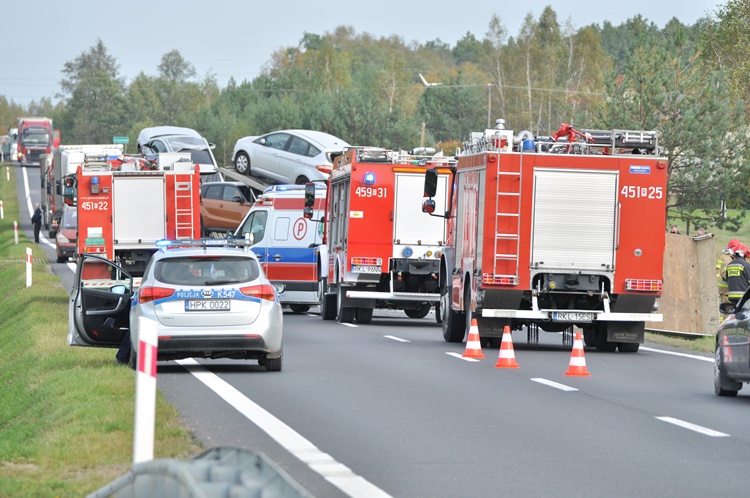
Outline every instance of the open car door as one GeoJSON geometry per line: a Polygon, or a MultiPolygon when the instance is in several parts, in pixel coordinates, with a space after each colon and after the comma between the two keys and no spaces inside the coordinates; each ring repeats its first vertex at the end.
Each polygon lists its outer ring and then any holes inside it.
{"type": "Polygon", "coordinates": [[[120,346],[129,329],[129,315],[133,291],[133,277],[123,269],[107,259],[92,255],[85,255],[77,259],[77,270],[69,305],[69,319],[68,342],[70,346],[100,347],[115,348],[120,346]]]}

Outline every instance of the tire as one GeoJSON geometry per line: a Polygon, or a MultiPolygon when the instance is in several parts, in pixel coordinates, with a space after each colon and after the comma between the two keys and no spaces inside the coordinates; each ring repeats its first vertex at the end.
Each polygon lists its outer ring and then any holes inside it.
{"type": "Polygon", "coordinates": [[[238,173],[249,176],[251,171],[250,164],[250,160],[248,155],[244,152],[238,152],[235,158],[235,168],[238,173]]]}
{"type": "Polygon", "coordinates": [[[305,176],[300,176],[296,179],[295,184],[300,185],[305,185],[305,184],[310,182],[310,180],[305,176]]]}
{"type": "Polygon", "coordinates": [[[413,309],[405,309],[404,311],[406,315],[410,318],[415,319],[419,319],[423,318],[429,314],[431,307],[431,305],[427,303],[423,303],[420,307],[413,309]]]}
{"type": "Polygon", "coordinates": [[[441,290],[441,299],[440,303],[442,318],[442,327],[443,337],[446,342],[454,343],[458,343],[462,342],[466,333],[466,320],[465,313],[453,311],[451,304],[450,291],[446,284],[441,290]]]}
{"type": "Polygon", "coordinates": [[[340,323],[353,323],[354,319],[355,313],[356,308],[346,307],[343,306],[343,285],[339,284],[337,285],[336,304],[337,305],[336,312],[336,320],[340,323]]]}
{"type": "Polygon", "coordinates": [[[283,355],[276,358],[266,358],[264,367],[266,371],[272,371],[277,372],[282,371],[282,363],[283,355]]]}
{"type": "Polygon", "coordinates": [[[320,313],[323,320],[332,320],[336,318],[336,295],[325,293],[328,290],[327,279],[319,279],[319,285],[320,313]]]}
{"type": "Polygon", "coordinates": [[[299,313],[299,314],[308,312],[310,308],[310,306],[309,305],[301,304],[292,304],[291,303],[290,308],[294,313],[299,313]]]}
{"type": "Polygon", "coordinates": [[[135,371],[137,368],[137,354],[134,347],[133,349],[131,345],[131,349],[129,357],[128,365],[131,369],[135,371]]]}
{"type": "Polygon", "coordinates": [[[367,307],[360,307],[356,309],[356,322],[363,324],[367,324],[371,323],[373,315],[374,309],[367,307]]]}
{"type": "Polygon", "coordinates": [[[441,307],[439,302],[435,304],[435,319],[437,324],[441,324],[442,322],[441,307]]]}
{"type": "Polygon", "coordinates": [[[69,257],[61,256],[57,256],[56,260],[58,264],[59,263],[63,263],[67,262],[68,258],[69,257]]]}
{"type": "Polygon", "coordinates": [[[716,395],[721,396],[732,397],[737,395],[742,386],[740,382],[733,381],[727,374],[724,367],[722,349],[720,345],[717,345],[715,355],[714,378],[714,390],[716,395]]]}
{"type": "Polygon", "coordinates": [[[637,353],[639,349],[640,345],[639,343],[617,343],[618,351],[621,353],[637,353]]]}

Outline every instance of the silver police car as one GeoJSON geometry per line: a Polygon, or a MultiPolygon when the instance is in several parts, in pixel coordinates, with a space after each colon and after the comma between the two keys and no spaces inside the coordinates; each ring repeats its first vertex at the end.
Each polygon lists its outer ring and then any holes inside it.
{"type": "Polygon", "coordinates": [[[245,240],[208,239],[192,241],[162,241],[160,249],[152,256],[141,278],[134,278],[123,268],[104,258],[89,254],[79,258],[74,288],[71,296],[68,344],[76,346],[101,347],[120,347],[129,336],[131,347],[129,363],[132,368],[136,366],[139,347],[139,328],[152,327],[158,336],[157,360],[189,358],[227,358],[256,360],[269,371],[281,371],[283,354],[282,341],[283,316],[276,289],[268,280],[245,240]]]}

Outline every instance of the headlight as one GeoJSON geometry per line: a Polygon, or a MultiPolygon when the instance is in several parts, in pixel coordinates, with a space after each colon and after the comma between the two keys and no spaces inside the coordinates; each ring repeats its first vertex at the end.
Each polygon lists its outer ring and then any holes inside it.
{"type": "Polygon", "coordinates": [[[65,244],[70,243],[70,240],[66,237],[60,232],[58,232],[57,237],[57,242],[60,244],[65,244]]]}

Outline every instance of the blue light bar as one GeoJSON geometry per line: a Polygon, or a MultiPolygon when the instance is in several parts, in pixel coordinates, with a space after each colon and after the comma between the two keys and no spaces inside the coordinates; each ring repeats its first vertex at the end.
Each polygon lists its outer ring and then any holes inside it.
{"type": "Polygon", "coordinates": [[[376,180],[375,174],[372,172],[366,172],[364,176],[363,182],[367,185],[371,185],[375,184],[376,180]]]}

